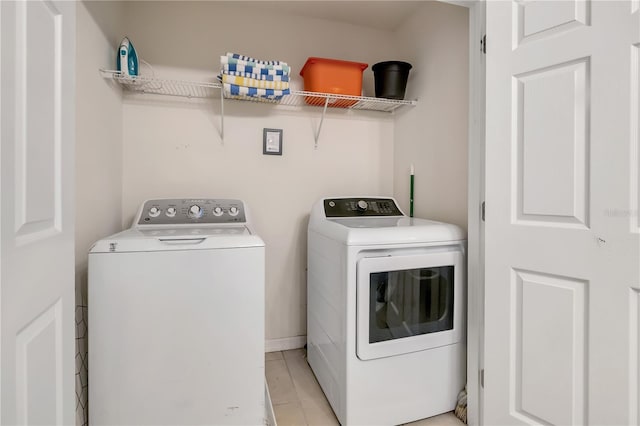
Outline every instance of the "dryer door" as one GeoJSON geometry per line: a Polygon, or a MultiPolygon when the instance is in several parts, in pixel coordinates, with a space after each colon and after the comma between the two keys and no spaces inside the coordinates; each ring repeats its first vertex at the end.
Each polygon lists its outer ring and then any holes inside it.
{"type": "Polygon", "coordinates": [[[415,255],[376,257],[363,258],[358,261],[357,268],[357,357],[364,360],[397,355],[458,343],[462,337],[464,298],[464,272],[463,255],[459,250],[415,255]]]}

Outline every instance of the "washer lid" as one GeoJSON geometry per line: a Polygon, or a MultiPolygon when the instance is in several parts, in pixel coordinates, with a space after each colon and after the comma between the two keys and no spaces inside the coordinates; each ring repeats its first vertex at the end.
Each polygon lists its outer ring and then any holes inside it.
{"type": "Polygon", "coordinates": [[[437,221],[408,217],[401,212],[396,201],[390,197],[368,197],[337,197],[323,198],[316,202],[312,208],[308,227],[309,231],[349,245],[374,245],[452,242],[465,240],[466,234],[461,228],[455,225],[437,221]]]}
{"type": "Polygon", "coordinates": [[[264,247],[264,243],[261,238],[253,234],[247,226],[192,227],[129,229],[96,242],[89,253],[112,253],[193,250],[256,247],[264,247]]]}
{"type": "MultiPolygon", "coordinates": [[[[395,217],[391,218],[381,217],[357,218],[328,219],[328,220],[350,228],[390,228],[412,226],[416,226],[416,221],[422,221],[421,219],[414,219],[410,223],[405,216],[401,217],[395,217]]],[[[423,221],[426,222],[432,222],[430,221],[423,221]]]]}
{"type": "Polygon", "coordinates": [[[466,238],[464,231],[456,225],[424,219],[403,217],[386,218],[378,217],[368,218],[350,218],[328,219],[310,224],[310,229],[315,231],[335,240],[343,241],[348,245],[404,244],[411,243],[423,243],[461,241],[466,238]]]}

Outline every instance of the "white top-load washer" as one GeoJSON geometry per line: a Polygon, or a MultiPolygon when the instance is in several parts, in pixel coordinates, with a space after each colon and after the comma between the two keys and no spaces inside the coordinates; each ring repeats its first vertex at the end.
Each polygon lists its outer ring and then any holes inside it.
{"type": "Polygon", "coordinates": [[[158,199],[143,203],[131,228],[97,242],[89,252],[88,310],[89,366],[89,424],[94,425],[248,425],[265,424],[264,355],[264,316],[265,244],[251,229],[248,210],[242,201],[229,199],[158,199]]]}
{"type": "Polygon", "coordinates": [[[307,338],[308,360],[341,425],[390,425],[408,422],[454,410],[458,393],[464,386],[466,375],[464,328],[465,294],[465,233],[455,225],[405,216],[391,197],[336,197],[319,200],[312,208],[308,231],[308,323],[307,338]]]}

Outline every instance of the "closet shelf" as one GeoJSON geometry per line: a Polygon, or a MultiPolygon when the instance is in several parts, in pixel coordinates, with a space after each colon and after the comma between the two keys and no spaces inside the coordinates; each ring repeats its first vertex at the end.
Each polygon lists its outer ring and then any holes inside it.
{"type": "Polygon", "coordinates": [[[193,98],[211,98],[216,96],[217,92],[221,87],[220,83],[216,82],[198,82],[179,80],[164,79],[146,76],[139,76],[133,77],[122,75],[119,71],[99,69],[104,78],[112,79],[129,91],[154,94],[193,98]]]}
{"type": "MultiPolygon", "coordinates": [[[[164,79],[146,76],[131,77],[122,75],[119,71],[99,69],[104,78],[113,80],[129,91],[144,93],[193,98],[220,98],[222,107],[221,126],[221,138],[223,138],[224,99],[220,82],[199,82],[180,80],[164,79]]],[[[398,100],[369,97],[342,95],[302,91],[292,91],[290,95],[285,96],[277,102],[265,102],[273,105],[299,106],[323,108],[322,117],[317,130],[314,136],[316,148],[327,107],[337,110],[346,109],[391,112],[403,106],[413,106],[417,105],[417,100],[398,100]]],[[[264,102],[260,99],[253,99],[245,96],[242,101],[264,102]]]]}

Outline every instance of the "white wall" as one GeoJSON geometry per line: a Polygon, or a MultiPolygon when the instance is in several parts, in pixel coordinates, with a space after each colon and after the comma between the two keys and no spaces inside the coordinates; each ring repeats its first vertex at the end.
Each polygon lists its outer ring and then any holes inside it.
{"type": "Polygon", "coordinates": [[[76,387],[78,398],[77,425],[87,425],[87,378],[86,361],[87,351],[86,307],[87,252],[94,241],[120,230],[121,223],[122,183],[122,103],[121,88],[108,85],[98,72],[98,68],[111,67],[115,56],[116,37],[119,32],[118,23],[123,10],[120,2],[77,2],[76,106],[76,231],[76,318],[77,322],[76,387]]]}
{"type": "Polygon", "coordinates": [[[409,208],[409,180],[410,164],[415,164],[414,216],[455,223],[467,230],[467,175],[469,50],[468,41],[468,8],[437,2],[425,2],[424,6],[407,21],[396,34],[397,56],[413,65],[407,87],[406,98],[418,99],[417,107],[401,110],[396,117],[394,135],[394,194],[408,214],[409,208]]]}
{"type": "MultiPolygon", "coordinates": [[[[225,144],[219,138],[219,100],[189,101],[137,95],[124,100],[123,226],[128,226],[140,203],[148,197],[238,197],[247,202],[253,214],[255,229],[267,244],[266,299],[266,338],[270,340],[306,335],[306,228],[311,205],[322,196],[356,194],[392,195],[393,116],[381,113],[332,111],[326,116],[317,151],[313,146],[313,131],[322,110],[307,108],[303,110],[234,101],[225,102],[225,144]],[[264,127],[284,129],[283,156],[263,156],[262,151],[262,132],[264,127]]],[[[135,2],[127,5],[127,31],[142,58],[153,64],[157,75],[183,75],[203,78],[215,76],[219,69],[219,55],[231,51],[266,59],[286,60],[293,68],[296,86],[301,87],[300,69],[308,56],[340,58],[372,64],[389,56],[393,49],[391,33],[362,27],[310,18],[290,19],[261,10],[255,11],[239,2],[235,5],[212,2],[135,2]],[[235,21],[235,17],[241,18],[242,25],[235,21]]],[[[373,93],[371,71],[366,70],[365,89],[373,93]]]]}
{"type": "Polygon", "coordinates": [[[77,47],[77,88],[76,171],[77,181],[76,236],[76,264],[78,273],[86,272],[88,250],[95,241],[109,234],[120,230],[121,225],[122,183],[122,89],[105,80],[98,72],[98,68],[112,68],[119,40],[117,35],[105,34],[94,17],[96,15],[103,21],[112,21],[108,24],[101,24],[113,33],[120,33],[118,21],[122,11],[122,4],[118,2],[78,2],[77,47]]]}

